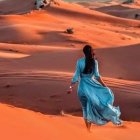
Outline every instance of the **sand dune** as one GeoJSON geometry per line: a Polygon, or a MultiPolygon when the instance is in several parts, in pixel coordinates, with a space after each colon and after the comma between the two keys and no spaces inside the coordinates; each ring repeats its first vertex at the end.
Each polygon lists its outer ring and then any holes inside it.
{"type": "MultiPolygon", "coordinates": [[[[34,8],[33,0],[15,0],[11,1],[8,0],[0,2],[0,104],[0,109],[2,112],[0,119],[1,124],[0,129],[3,135],[1,137],[6,140],[7,140],[10,134],[12,139],[19,138],[22,134],[24,139],[30,139],[46,139],[53,140],[57,138],[62,139],[81,139],[81,133],[83,140],[87,139],[89,140],[94,138],[107,140],[112,139],[129,139],[134,138],[137,140],[139,137],[138,131],[140,118],[140,108],[139,104],[140,100],[140,66],[138,61],[140,58],[139,51],[140,53],[140,21],[131,19],[126,19],[118,17],[112,13],[113,6],[108,7],[111,13],[102,13],[107,9],[102,7],[100,12],[95,10],[91,10],[80,5],[67,3],[59,0],[59,5],[53,4],[41,11],[35,11],[34,8]],[[82,116],[81,109],[76,93],[76,86],[72,95],[67,95],[66,91],[74,71],[76,61],[79,57],[83,57],[82,52],[82,48],[85,44],[89,44],[93,45],[99,62],[100,72],[105,82],[113,91],[116,97],[115,104],[120,106],[122,113],[122,119],[130,122],[125,122],[125,127],[118,129],[110,124],[103,127],[92,126],[94,130],[91,135],[87,134],[81,116],[82,116]],[[67,28],[74,28],[74,34],[68,34],[65,32],[67,28]],[[59,115],[62,110],[68,114],[62,117],[52,115],[59,115]],[[15,132],[19,132],[20,135],[15,135],[15,132]],[[4,104],[12,106],[12,108],[5,105],[4,104]],[[65,131],[57,132],[61,129],[65,131]],[[9,135],[4,134],[8,131],[9,135]],[[79,117],[70,116],[72,115],[75,115],[79,117]],[[102,137],[105,133],[106,137],[102,137]],[[15,117],[12,116],[17,116],[15,121],[15,117]],[[18,108],[24,108],[25,110],[18,108]]],[[[122,11],[118,8],[122,8],[124,17],[127,18],[124,10],[134,13],[133,9],[129,9],[122,6],[118,6],[115,12],[122,11]]]]}
{"type": "MultiPolygon", "coordinates": [[[[83,57],[81,48],[63,47],[52,47],[40,46],[30,45],[30,47],[27,45],[12,45],[2,44],[1,43],[0,48],[2,52],[10,56],[16,53],[21,55],[20,59],[14,59],[11,61],[7,60],[3,60],[3,64],[4,62],[8,63],[0,69],[2,70],[6,70],[7,69],[14,70],[16,64],[16,70],[27,70],[56,71],[74,72],[76,60],[80,57],[83,57]],[[68,59],[63,59],[63,58],[67,58],[68,59]]],[[[136,45],[129,46],[109,48],[104,48],[96,49],[96,55],[99,61],[101,75],[108,77],[130,80],[135,80],[139,81],[140,79],[140,66],[137,64],[139,59],[139,53],[140,49],[139,44],[134,44],[136,45]]],[[[0,57],[4,58],[7,56],[0,56],[0,57]]]]}
{"type": "Polygon", "coordinates": [[[90,10],[74,4],[73,5],[62,2],[60,6],[51,5],[51,7],[47,7],[44,11],[38,12],[33,11],[31,14],[22,15],[0,16],[1,20],[0,27],[0,32],[1,36],[0,41],[3,43],[26,44],[44,45],[55,46],[58,44],[61,46],[78,46],[82,44],[86,44],[89,43],[93,44],[98,47],[107,47],[118,46],[134,44],[139,43],[139,31],[140,31],[139,27],[140,23],[139,21],[131,20],[124,19],[111,16],[95,11],[90,10]],[[76,34],[72,35],[68,35],[63,32],[70,27],[74,28],[76,34]],[[109,40],[106,39],[106,36],[111,37],[111,42],[109,38],[109,40]],[[9,33],[13,33],[13,36],[9,36],[9,33]],[[86,34],[90,34],[87,37],[86,34]],[[30,34],[30,36],[27,35],[30,34]],[[137,37],[134,36],[137,35],[137,37]],[[59,27],[58,25],[59,22],[59,27]]]}
{"type": "Polygon", "coordinates": [[[2,111],[0,122],[1,138],[7,140],[8,140],[10,135],[10,139],[22,139],[20,140],[28,139],[32,139],[36,140],[40,139],[44,140],[48,139],[49,140],[59,139],[63,140],[66,139],[68,140],[81,138],[79,139],[83,140],[87,139],[89,140],[96,139],[100,140],[105,139],[103,140],[115,139],[113,140],[122,139],[130,139],[134,138],[136,140],[140,139],[139,138],[139,130],[138,128],[140,127],[139,123],[133,122],[125,122],[126,126],[121,128],[119,128],[115,127],[110,124],[107,125],[102,127],[94,126],[93,127],[93,132],[89,134],[85,129],[82,119],[82,118],[70,116],[71,115],[61,116],[50,116],[46,115],[44,116],[41,114],[26,110],[10,107],[3,104],[1,104],[0,107],[1,113],[2,111]],[[110,134],[110,131],[113,131],[113,134],[110,134]],[[8,134],[7,136],[7,132],[9,132],[8,134]]]}
{"type": "MultiPolygon", "coordinates": [[[[140,14],[140,8],[138,7],[136,7],[128,5],[112,5],[114,6],[109,6],[97,8],[96,10],[101,12],[105,13],[119,17],[131,19],[135,19],[135,14],[140,14]]],[[[140,19],[139,17],[136,19],[140,19]]]]}
{"type": "MultiPolygon", "coordinates": [[[[76,87],[75,89],[72,95],[67,95],[66,92],[72,73],[61,72],[55,71],[27,71],[23,70],[25,71],[11,72],[4,72],[0,74],[1,80],[1,85],[0,102],[18,107],[24,108],[38,112],[40,112],[46,114],[60,114],[61,110],[63,110],[68,113],[75,115],[80,115],[81,117],[81,109],[76,93],[76,87]],[[55,105],[56,103],[57,101],[57,106],[55,105]],[[54,87],[55,84],[55,89],[54,87]]],[[[103,77],[105,78],[103,78],[107,85],[112,89],[114,93],[116,98],[115,105],[119,105],[121,108],[122,114],[122,118],[126,120],[136,121],[140,121],[139,118],[140,113],[139,110],[139,103],[140,97],[139,93],[140,87],[140,82],[124,80],[122,80],[111,78],[103,77]],[[128,107],[130,111],[128,113],[128,107]]]]}
{"type": "Polygon", "coordinates": [[[11,2],[11,0],[7,0],[3,1],[0,1],[0,14],[16,14],[14,13],[19,14],[21,14],[30,12],[34,7],[34,0],[24,0],[24,2],[20,0],[15,0],[11,2]]]}

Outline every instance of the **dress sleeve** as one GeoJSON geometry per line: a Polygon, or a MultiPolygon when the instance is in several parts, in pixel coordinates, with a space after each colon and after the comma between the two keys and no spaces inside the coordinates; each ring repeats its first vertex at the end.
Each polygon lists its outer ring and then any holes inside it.
{"type": "Polygon", "coordinates": [[[97,80],[100,76],[98,64],[98,62],[99,61],[95,60],[95,70],[94,75],[97,80]]]}
{"type": "Polygon", "coordinates": [[[80,71],[79,61],[77,61],[76,68],[74,75],[71,82],[74,83],[78,82],[79,81],[80,71]]]}

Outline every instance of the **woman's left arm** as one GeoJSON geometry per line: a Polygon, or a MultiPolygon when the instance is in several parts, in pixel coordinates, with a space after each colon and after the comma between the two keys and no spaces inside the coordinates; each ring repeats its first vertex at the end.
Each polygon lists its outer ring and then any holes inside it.
{"type": "Polygon", "coordinates": [[[80,73],[79,61],[77,61],[76,68],[74,75],[72,79],[71,83],[67,92],[69,94],[72,92],[73,86],[77,83],[79,79],[80,73]]]}

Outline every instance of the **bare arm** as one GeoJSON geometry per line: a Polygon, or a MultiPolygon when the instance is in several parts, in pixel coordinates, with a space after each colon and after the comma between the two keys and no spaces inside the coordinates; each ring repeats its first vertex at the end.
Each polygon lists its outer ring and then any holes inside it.
{"type": "Polygon", "coordinates": [[[74,75],[72,79],[71,83],[67,92],[69,95],[71,93],[74,85],[78,82],[80,74],[80,70],[78,61],[77,60],[76,69],[74,75]]]}
{"type": "Polygon", "coordinates": [[[100,73],[99,72],[98,61],[96,59],[95,64],[95,76],[96,80],[100,83],[105,87],[107,87],[102,78],[101,77],[100,73]]]}
{"type": "Polygon", "coordinates": [[[98,77],[97,81],[100,83],[105,87],[107,87],[102,78],[100,77],[102,76],[98,77]]]}

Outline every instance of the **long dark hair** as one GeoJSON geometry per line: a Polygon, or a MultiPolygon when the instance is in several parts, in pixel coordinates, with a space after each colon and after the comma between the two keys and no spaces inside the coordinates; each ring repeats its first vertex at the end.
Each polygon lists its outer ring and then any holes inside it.
{"type": "Polygon", "coordinates": [[[86,74],[91,74],[93,72],[95,65],[95,60],[94,55],[95,55],[93,51],[92,46],[88,45],[85,45],[83,49],[83,50],[85,57],[85,67],[83,73],[86,74]]]}

